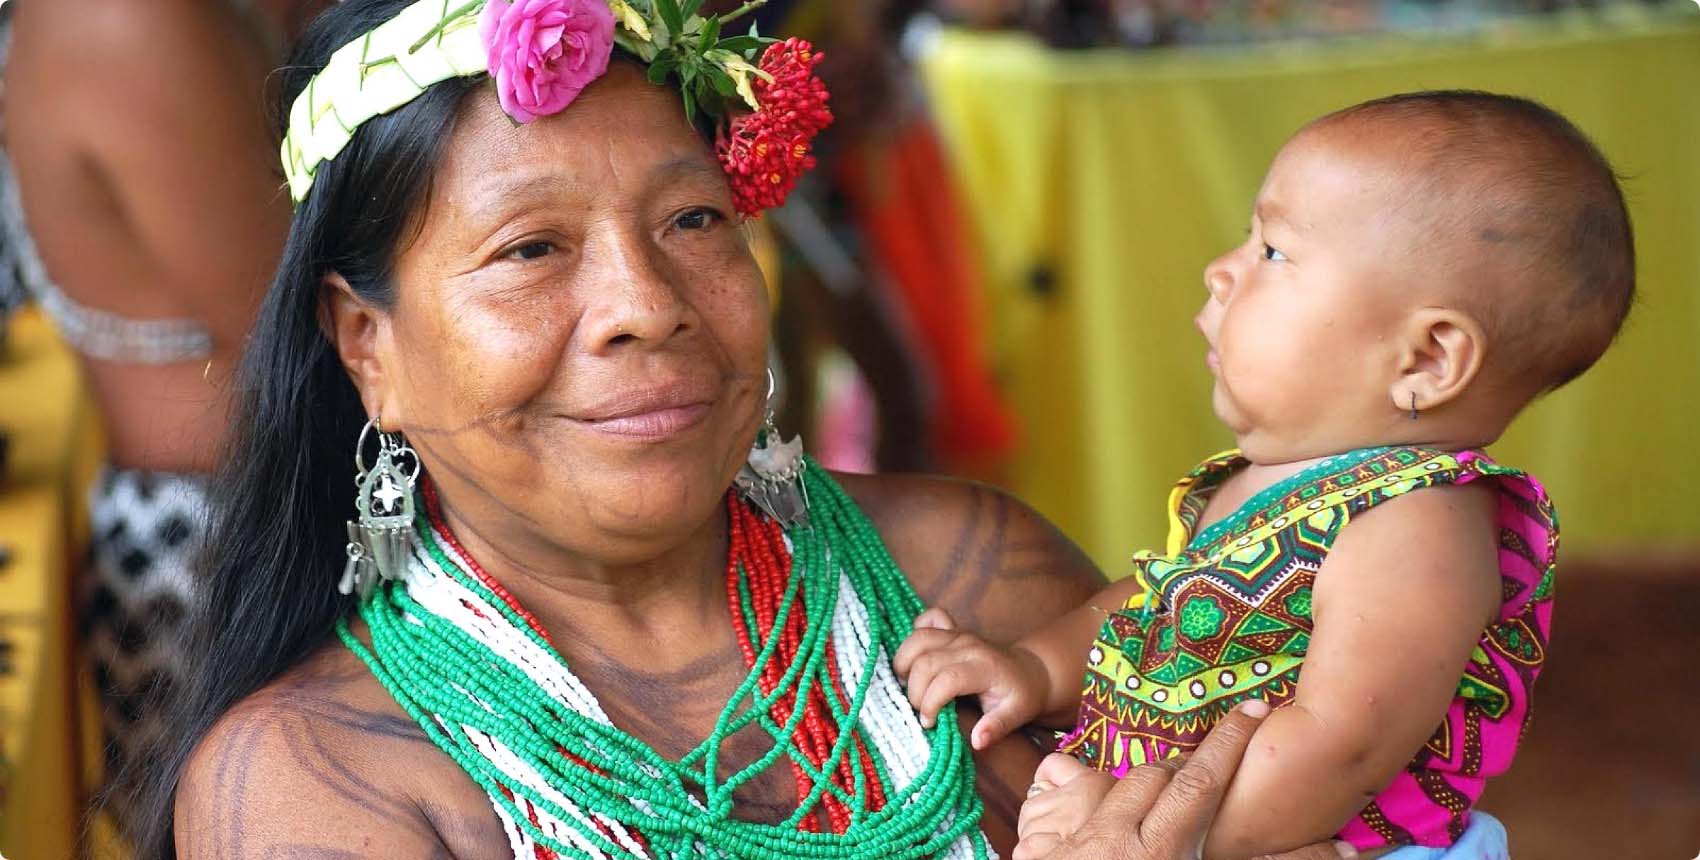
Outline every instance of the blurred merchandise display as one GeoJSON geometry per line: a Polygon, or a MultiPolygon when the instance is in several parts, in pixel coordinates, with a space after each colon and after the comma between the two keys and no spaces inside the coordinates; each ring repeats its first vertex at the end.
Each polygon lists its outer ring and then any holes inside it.
{"type": "Polygon", "coordinates": [[[1700,424],[1700,362],[1691,361],[1700,327],[1700,158],[1700,14],[1634,21],[1546,18],[1445,37],[1382,36],[1305,42],[1154,50],[1059,51],[1022,32],[942,31],[919,66],[970,219],[984,287],[982,339],[1023,441],[1007,465],[1007,487],[1058,525],[1111,573],[1126,570],[1129,548],[1164,545],[1164,523],[1151,506],[1206,445],[1231,443],[1210,405],[1211,379],[1192,321],[1204,297],[1201,271],[1214,256],[1243,241],[1249,210],[1270,158],[1294,130],[1315,117],[1368,98],[1419,89],[1474,88],[1534,97],[1575,119],[1624,172],[1636,234],[1640,306],[1617,346],[1591,375],[1541,400],[1494,446],[1495,455],[1539,473],[1563,512],[1566,552],[1689,551],[1700,543],[1691,488],[1700,484],[1700,459],[1664,455],[1649,471],[1648,452],[1687,451],[1700,424]]]}
{"type": "Polygon", "coordinates": [[[950,20],[976,27],[1014,27],[1032,30],[1056,47],[1098,47],[1118,44],[1135,47],[1177,44],[1223,44],[1392,32],[1468,30],[1535,15],[1566,14],[1609,19],[1696,10],[1692,0],[1024,0],[934,0],[933,9],[950,20]]]}

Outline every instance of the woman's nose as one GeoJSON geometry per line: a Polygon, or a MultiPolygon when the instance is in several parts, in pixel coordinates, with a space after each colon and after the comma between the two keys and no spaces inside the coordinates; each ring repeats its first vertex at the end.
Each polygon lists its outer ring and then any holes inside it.
{"type": "Polygon", "coordinates": [[[627,345],[656,346],[695,325],[695,311],[683,295],[674,271],[642,237],[613,238],[605,244],[601,257],[602,277],[592,278],[592,296],[588,302],[583,324],[593,350],[602,351],[627,345]]]}

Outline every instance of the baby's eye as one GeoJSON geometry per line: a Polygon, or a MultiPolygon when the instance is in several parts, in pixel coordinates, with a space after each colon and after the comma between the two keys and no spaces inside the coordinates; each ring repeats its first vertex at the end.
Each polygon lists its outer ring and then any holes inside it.
{"type": "Polygon", "coordinates": [[[554,250],[553,246],[549,243],[544,241],[533,241],[516,246],[508,251],[504,256],[510,259],[527,260],[534,260],[542,257],[554,250]]]}
{"type": "Polygon", "coordinates": [[[1284,253],[1265,243],[1263,249],[1263,258],[1270,261],[1285,261],[1288,259],[1284,253]]]}

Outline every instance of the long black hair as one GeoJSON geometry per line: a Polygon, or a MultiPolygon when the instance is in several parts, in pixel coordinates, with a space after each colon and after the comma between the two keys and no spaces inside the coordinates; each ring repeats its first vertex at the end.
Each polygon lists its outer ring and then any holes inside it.
{"type": "MultiPolygon", "coordinates": [[[[325,274],[338,272],[361,299],[381,308],[393,302],[393,263],[430,191],[430,179],[464,97],[487,79],[469,76],[440,82],[405,107],[362,124],[339,157],[318,167],[311,193],[295,210],[287,243],[235,377],[234,413],[219,473],[213,483],[211,525],[200,566],[195,604],[189,624],[185,682],[168,703],[172,736],[140,777],[133,824],[138,860],[174,858],[172,817],[177,783],[192,752],[222,714],[324,645],[353,603],[334,589],[346,546],[345,521],[353,517],[353,446],[368,416],[321,323],[320,290],[325,274]]],[[[336,50],[393,17],[413,0],[349,0],[329,8],[309,26],[281,74],[277,118],[286,125],[291,103],[336,50]]]]}

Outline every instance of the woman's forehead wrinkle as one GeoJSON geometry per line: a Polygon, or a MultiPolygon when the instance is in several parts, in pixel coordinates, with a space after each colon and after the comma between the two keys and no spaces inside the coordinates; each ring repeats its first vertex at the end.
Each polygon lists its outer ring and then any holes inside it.
{"type": "Polygon", "coordinates": [[[651,186],[664,186],[670,183],[686,179],[706,179],[716,181],[723,181],[723,173],[720,167],[700,153],[681,153],[661,163],[650,171],[649,178],[651,186]]]}
{"type": "Polygon", "coordinates": [[[561,169],[546,165],[520,169],[500,170],[477,177],[468,188],[470,198],[477,201],[493,203],[522,203],[563,198],[579,198],[592,191],[595,185],[584,180],[569,169],[561,169]]]}

